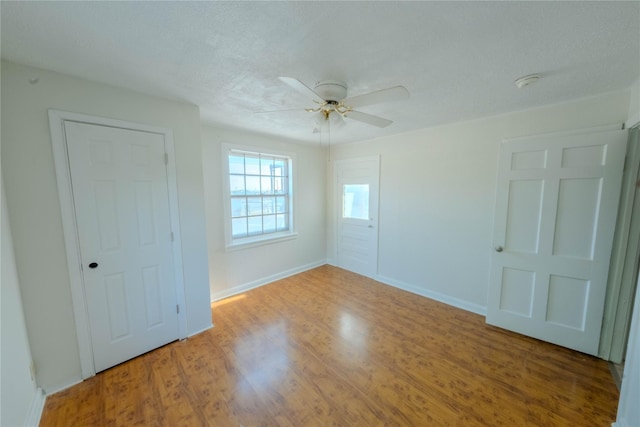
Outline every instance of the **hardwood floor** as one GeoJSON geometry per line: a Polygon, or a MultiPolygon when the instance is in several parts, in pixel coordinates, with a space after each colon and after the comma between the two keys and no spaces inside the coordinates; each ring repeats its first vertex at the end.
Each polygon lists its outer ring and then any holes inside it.
{"type": "Polygon", "coordinates": [[[382,425],[415,426],[610,426],[615,419],[619,393],[605,361],[486,325],[483,317],[408,293],[330,266],[324,266],[212,304],[215,328],[181,342],[176,342],[108,370],[80,384],[47,398],[40,426],[373,426],[382,425]]]}

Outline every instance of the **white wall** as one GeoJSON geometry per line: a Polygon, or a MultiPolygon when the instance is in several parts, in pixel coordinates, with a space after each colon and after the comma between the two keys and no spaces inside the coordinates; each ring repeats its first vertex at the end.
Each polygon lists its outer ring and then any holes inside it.
{"type": "Polygon", "coordinates": [[[17,273],[15,263],[13,245],[3,183],[2,186],[1,239],[1,309],[0,322],[1,326],[0,361],[0,426],[16,426],[25,425],[32,407],[37,400],[39,391],[30,371],[31,355],[24,317],[17,273]]]}
{"type": "MultiPolygon", "coordinates": [[[[629,90],[586,99],[488,118],[452,124],[374,140],[335,146],[331,153],[335,159],[381,155],[379,234],[379,280],[479,313],[486,312],[488,281],[489,277],[499,144],[506,138],[613,124],[622,124],[627,118],[630,99],[629,90]]],[[[328,238],[329,258],[334,259],[334,205],[329,202],[328,215],[330,224],[328,238]]]]}
{"type": "Polygon", "coordinates": [[[326,193],[325,178],[326,164],[325,151],[317,144],[306,144],[286,142],[272,138],[203,126],[202,134],[203,144],[203,161],[205,184],[205,197],[207,217],[207,234],[209,249],[210,288],[212,299],[218,299],[241,292],[250,288],[326,262],[326,228],[325,207],[326,193]],[[296,239],[228,252],[225,249],[222,185],[221,143],[232,143],[259,147],[267,151],[271,149],[295,153],[296,159],[294,166],[294,202],[295,230],[299,233],[296,239]]]}
{"type": "Polygon", "coordinates": [[[37,383],[48,392],[64,387],[80,379],[80,366],[67,267],[47,113],[49,108],[140,123],[173,129],[175,144],[180,221],[182,237],[184,275],[187,303],[187,326],[190,334],[210,327],[211,321],[203,190],[199,109],[195,106],[162,99],[65,75],[7,62],[2,62],[2,164],[16,257],[27,327],[31,342],[32,355],[38,368],[37,383]],[[37,85],[28,83],[31,77],[39,77],[37,85]]]}

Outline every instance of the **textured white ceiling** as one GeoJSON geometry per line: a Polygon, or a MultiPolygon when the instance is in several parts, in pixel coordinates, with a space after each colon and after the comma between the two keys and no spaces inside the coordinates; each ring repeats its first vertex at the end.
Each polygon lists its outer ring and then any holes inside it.
{"type": "Polygon", "coordinates": [[[347,82],[350,96],[402,84],[412,93],[409,100],[362,108],[364,112],[379,115],[394,121],[388,128],[380,129],[353,121],[331,133],[332,143],[362,140],[442,124],[539,106],[629,87],[640,74],[640,1],[623,2],[207,2],[1,2],[1,56],[9,60],[199,105],[203,121],[218,125],[317,143],[312,117],[302,109],[313,104],[277,79],[278,75],[295,77],[312,87],[317,80],[333,79],[347,82]],[[537,84],[518,91],[512,81],[530,73],[540,73],[543,77],[537,84]],[[300,107],[300,112],[252,114],[257,111],[300,107]]]}

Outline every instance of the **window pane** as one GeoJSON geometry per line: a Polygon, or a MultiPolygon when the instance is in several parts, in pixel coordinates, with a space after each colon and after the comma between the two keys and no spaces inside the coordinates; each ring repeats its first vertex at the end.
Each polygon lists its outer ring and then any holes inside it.
{"type": "Polygon", "coordinates": [[[288,229],[288,215],[284,214],[278,214],[277,216],[276,214],[277,231],[283,231],[288,229]]]}
{"type": "Polygon", "coordinates": [[[276,158],[274,162],[274,171],[273,175],[278,176],[287,176],[288,174],[287,161],[286,159],[280,159],[276,158]]]}
{"type": "Polygon", "coordinates": [[[246,237],[247,235],[247,218],[235,218],[237,219],[232,219],[232,234],[233,238],[246,237]]]}
{"type": "Polygon", "coordinates": [[[369,184],[359,184],[357,185],[343,185],[343,218],[348,218],[368,220],[369,218],[369,184]]]}
{"type": "Polygon", "coordinates": [[[259,175],[260,173],[260,160],[258,156],[245,155],[245,167],[246,171],[245,173],[249,175],[259,175]]]}
{"type": "Polygon", "coordinates": [[[270,176],[274,173],[272,173],[274,158],[272,157],[261,157],[261,175],[265,175],[270,176]]]}
{"type": "Polygon", "coordinates": [[[283,196],[280,196],[276,198],[276,212],[279,213],[283,213],[287,212],[287,198],[283,196]]]}
{"type": "Polygon", "coordinates": [[[229,180],[230,178],[230,195],[245,195],[245,183],[243,175],[230,175],[229,180]]]}
{"type": "Polygon", "coordinates": [[[246,198],[232,198],[231,201],[231,211],[232,217],[236,217],[247,216],[247,207],[246,198]]]}
{"type": "Polygon", "coordinates": [[[261,188],[262,194],[273,194],[272,182],[272,178],[270,177],[263,177],[265,176],[261,177],[261,188]]]}
{"type": "Polygon", "coordinates": [[[261,197],[248,197],[247,200],[247,214],[250,216],[262,215],[262,201],[261,197]]]}
{"type": "Polygon", "coordinates": [[[274,193],[277,194],[286,194],[288,191],[287,183],[286,178],[282,177],[275,177],[274,180],[274,193]]]}
{"type": "Polygon", "coordinates": [[[244,174],[244,155],[230,154],[229,157],[229,174],[244,174]]]}
{"type": "Polygon", "coordinates": [[[290,159],[271,154],[265,154],[253,152],[246,152],[238,150],[228,153],[229,170],[230,210],[224,214],[230,216],[232,238],[239,239],[290,230],[291,201],[289,193],[289,177],[290,159]]]}
{"type": "Polygon", "coordinates": [[[248,220],[248,234],[251,235],[262,234],[262,216],[258,216],[256,217],[249,217],[248,220]]]}
{"type": "Polygon", "coordinates": [[[258,176],[246,176],[246,194],[251,195],[259,195],[260,193],[260,177],[258,176]]]}
{"type": "Polygon", "coordinates": [[[276,219],[275,215],[267,215],[263,216],[263,231],[264,233],[275,232],[276,230],[276,219]]]}
{"type": "Polygon", "coordinates": [[[273,197],[263,197],[263,208],[262,213],[265,214],[271,214],[275,213],[275,198],[273,197]]]}

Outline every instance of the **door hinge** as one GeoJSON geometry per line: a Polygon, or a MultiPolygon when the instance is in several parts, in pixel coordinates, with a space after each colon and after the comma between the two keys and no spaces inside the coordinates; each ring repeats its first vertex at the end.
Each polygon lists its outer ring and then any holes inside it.
{"type": "Polygon", "coordinates": [[[174,233],[172,232],[170,232],[170,237],[172,243],[174,240],[174,233]]]}
{"type": "Polygon", "coordinates": [[[179,306],[177,303],[176,307],[176,311],[178,315],[179,313],[179,306]]]}
{"type": "Polygon", "coordinates": [[[168,165],[168,162],[169,158],[168,153],[164,153],[164,157],[165,165],[168,165]]]}

